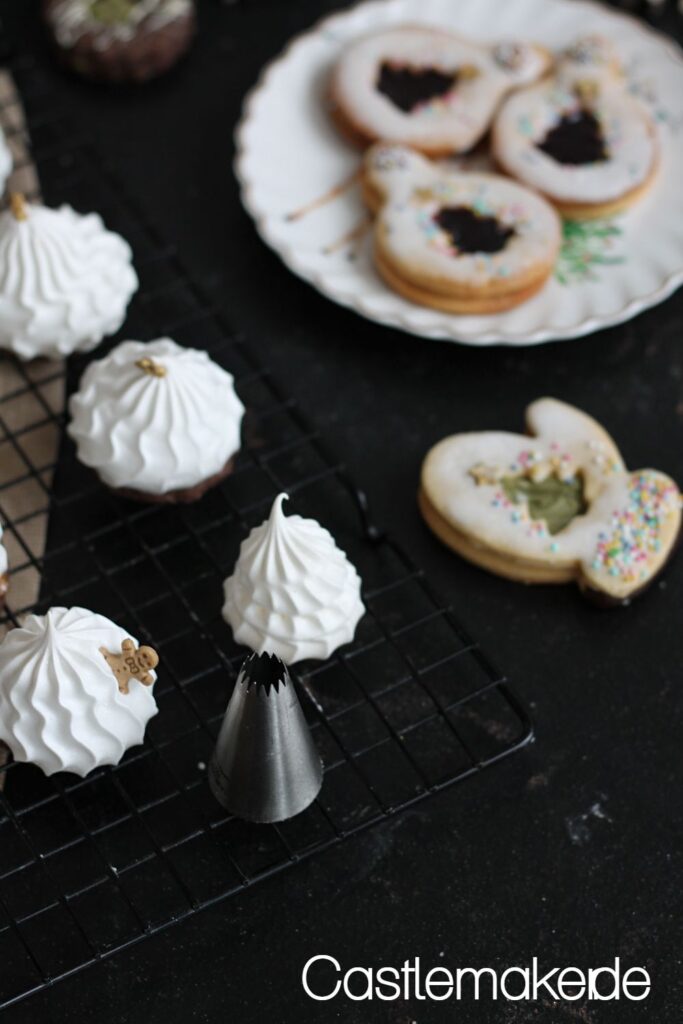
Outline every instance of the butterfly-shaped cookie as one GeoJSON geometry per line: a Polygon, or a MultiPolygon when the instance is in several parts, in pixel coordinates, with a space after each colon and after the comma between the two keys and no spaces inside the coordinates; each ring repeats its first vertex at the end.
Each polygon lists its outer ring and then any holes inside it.
{"type": "Polygon", "coordinates": [[[378,270],[389,286],[411,301],[454,313],[493,313],[513,307],[536,293],[550,276],[561,244],[562,225],[554,208],[536,193],[500,175],[458,171],[433,162],[404,146],[377,143],[366,154],[363,167],[362,186],[365,199],[376,214],[374,234],[374,259],[378,270]]]}
{"type": "Polygon", "coordinates": [[[378,140],[403,143],[431,156],[465,152],[474,146],[485,133],[502,98],[511,90],[538,79],[550,67],[550,55],[534,44],[505,42],[492,46],[482,46],[438,28],[421,25],[402,25],[361,37],[345,50],[334,69],[331,85],[332,113],[345,134],[364,146],[378,140]]]}
{"type": "Polygon", "coordinates": [[[553,75],[522,89],[505,100],[495,118],[492,131],[492,150],[497,163],[512,176],[541,192],[555,204],[563,215],[572,218],[587,218],[611,215],[629,206],[647,189],[654,177],[658,162],[658,144],[653,121],[642,103],[633,96],[609,41],[598,36],[588,36],[578,40],[559,55],[553,75]]]}
{"type": "Polygon", "coordinates": [[[546,397],[527,407],[528,436],[496,431],[453,435],[438,443],[427,455],[422,470],[419,503],[427,524],[445,544],[467,559],[499,575],[529,583],[561,583],[575,581],[585,590],[609,603],[623,603],[647,586],[670,558],[681,526],[681,497],[676,483],[656,469],[627,470],[612,439],[595,420],[572,406],[546,397]]]}

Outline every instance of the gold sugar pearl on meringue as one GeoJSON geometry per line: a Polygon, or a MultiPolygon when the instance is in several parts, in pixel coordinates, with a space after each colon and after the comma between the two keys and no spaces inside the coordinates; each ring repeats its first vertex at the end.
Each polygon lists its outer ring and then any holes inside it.
{"type": "Polygon", "coordinates": [[[150,357],[144,357],[135,361],[135,365],[145,373],[151,376],[161,378],[167,375],[167,368],[150,357]]]}
{"type": "Polygon", "coordinates": [[[24,194],[20,192],[11,192],[9,199],[9,205],[11,213],[17,221],[26,221],[28,218],[28,212],[26,200],[24,194]]]}

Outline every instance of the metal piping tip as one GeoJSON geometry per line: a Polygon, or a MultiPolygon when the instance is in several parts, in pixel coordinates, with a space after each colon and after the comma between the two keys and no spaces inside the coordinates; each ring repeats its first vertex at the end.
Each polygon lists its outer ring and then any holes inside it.
{"type": "Polygon", "coordinates": [[[288,819],[304,810],[317,796],[322,784],[322,766],[287,668],[276,655],[252,653],[244,662],[226,711],[208,773],[211,790],[222,806],[238,817],[254,822],[271,823],[288,819]]]}

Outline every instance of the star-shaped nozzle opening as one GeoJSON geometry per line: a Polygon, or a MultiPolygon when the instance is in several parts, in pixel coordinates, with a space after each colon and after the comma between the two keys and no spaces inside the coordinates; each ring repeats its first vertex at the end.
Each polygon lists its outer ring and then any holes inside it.
{"type": "Polygon", "coordinates": [[[253,687],[263,689],[267,696],[272,690],[279,692],[280,686],[286,687],[290,679],[286,665],[277,655],[269,653],[258,654],[254,651],[244,662],[241,671],[241,680],[249,690],[253,687]]]}

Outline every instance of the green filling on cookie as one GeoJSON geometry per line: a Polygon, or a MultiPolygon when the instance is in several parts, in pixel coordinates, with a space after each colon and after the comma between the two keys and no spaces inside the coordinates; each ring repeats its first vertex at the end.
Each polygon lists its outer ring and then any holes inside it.
{"type": "Polygon", "coordinates": [[[90,12],[91,16],[106,25],[112,25],[124,23],[128,20],[135,6],[136,0],[92,0],[90,7],[90,12]]]}
{"type": "Polygon", "coordinates": [[[555,475],[551,475],[540,481],[535,481],[527,477],[515,476],[502,477],[501,484],[509,500],[516,503],[526,496],[530,516],[534,519],[544,521],[550,534],[557,534],[567,526],[576,516],[585,513],[587,505],[584,498],[582,480],[578,476],[564,481],[555,475]]]}

